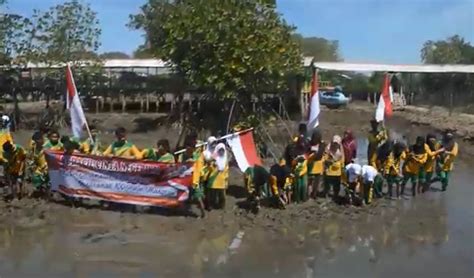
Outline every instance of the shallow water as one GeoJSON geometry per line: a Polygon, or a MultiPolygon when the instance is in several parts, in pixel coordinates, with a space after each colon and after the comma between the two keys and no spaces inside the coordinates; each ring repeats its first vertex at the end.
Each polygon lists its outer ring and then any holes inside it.
{"type": "MultiPolygon", "coordinates": [[[[181,217],[168,218],[154,215],[124,214],[109,211],[76,209],[65,209],[57,212],[55,224],[30,229],[9,224],[0,227],[0,276],[104,276],[142,276],[201,277],[436,277],[472,277],[474,273],[474,188],[472,184],[474,175],[467,161],[459,161],[447,192],[433,191],[410,200],[398,201],[383,201],[383,215],[364,213],[352,221],[343,216],[345,208],[318,225],[310,223],[289,227],[284,224],[265,227],[242,227],[234,224],[232,219],[219,219],[209,222],[181,217]],[[245,232],[240,246],[233,251],[228,248],[239,231],[245,232]],[[162,223],[167,221],[173,221],[172,231],[162,223]],[[205,223],[213,223],[219,226],[213,230],[205,223]],[[226,229],[219,229],[220,225],[225,225],[226,229]],[[192,231],[186,231],[192,225],[192,231]]],[[[364,156],[367,141],[363,139],[359,141],[360,155],[364,156]]]]}

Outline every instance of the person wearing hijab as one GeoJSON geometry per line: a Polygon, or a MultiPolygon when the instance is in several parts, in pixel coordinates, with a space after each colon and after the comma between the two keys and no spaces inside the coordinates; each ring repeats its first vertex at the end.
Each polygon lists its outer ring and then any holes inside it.
{"type": "Polygon", "coordinates": [[[342,147],[342,141],[340,136],[336,135],[333,138],[331,143],[328,147],[325,157],[325,168],[324,185],[324,189],[323,196],[327,197],[330,189],[332,186],[334,192],[333,197],[336,199],[339,195],[341,182],[343,171],[344,157],[344,153],[342,147]]]}
{"type": "Polygon", "coordinates": [[[352,130],[349,129],[345,131],[344,136],[342,140],[342,144],[344,152],[344,157],[345,159],[344,164],[347,165],[351,163],[356,159],[357,155],[357,142],[353,134],[352,130]]]}
{"type": "Polygon", "coordinates": [[[228,156],[225,144],[219,142],[215,147],[214,152],[210,157],[205,154],[204,157],[205,161],[209,162],[209,172],[207,182],[207,186],[209,189],[209,200],[210,207],[221,209],[225,208],[226,199],[225,194],[228,184],[229,169],[228,164],[228,156]]]}
{"type": "Polygon", "coordinates": [[[411,146],[405,161],[403,168],[403,173],[404,177],[401,186],[401,194],[403,197],[406,184],[411,180],[412,186],[412,196],[416,196],[417,191],[421,193],[421,188],[419,180],[420,172],[427,160],[427,156],[424,145],[425,145],[425,141],[424,137],[418,136],[415,145],[411,146]]]}
{"type": "Polygon", "coordinates": [[[450,132],[446,132],[446,134],[444,135],[442,147],[445,151],[441,153],[440,161],[441,159],[441,165],[439,174],[439,178],[442,184],[442,191],[446,191],[449,184],[449,180],[450,174],[454,167],[454,163],[455,159],[458,155],[458,144],[455,142],[453,134],[450,132]]]}
{"type": "Polygon", "coordinates": [[[324,170],[324,156],[326,148],[326,143],[322,139],[321,133],[318,129],[313,132],[310,143],[311,145],[308,160],[308,174],[309,179],[308,184],[308,195],[315,200],[319,191],[320,185],[322,181],[322,177],[324,170]]]}
{"type": "Polygon", "coordinates": [[[376,167],[377,153],[377,149],[388,139],[388,135],[386,130],[375,119],[374,119],[370,121],[371,125],[371,129],[368,136],[369,145],[368,146],[368,151],[367,158],[368,156],[369,165],[376,167]]]}
{"type": "Polygon", "coordinates": [[[400,200],[400,184],[402,180],[403,176],[401,170],[401,163],[406,159],[406,155],[405,150],[406,148],[404,144],[400,142],[394,144],[393,150],[390,153],[386,162],[384,166],[384,174],[387,182],[388,188],[388,193],[390,198],[393,198],[393,185],[396,184],[396,198],[400,200]]]}
{"type": "Polygon", "coordinates": [[[438,157],[444,150],[441,145],[437,140],[435,135],[429,133],[426,137],[425,147],[425,151],[427,155],[427,160],[423,168],[424,172],[424,184],[422,184],[422,192],[429,190],[436,167],[436,162],[438,157]]]}

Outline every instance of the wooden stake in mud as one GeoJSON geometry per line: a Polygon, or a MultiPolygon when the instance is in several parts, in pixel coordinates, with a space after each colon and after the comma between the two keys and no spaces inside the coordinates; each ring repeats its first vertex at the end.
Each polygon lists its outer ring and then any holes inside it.
{"type": "Polygon", "coordinates": [[[95,102],[95,113],[98,114],[99,112],[99,97],[96,97],[95,102]]]}
{"type": "Polygon", "coordinates": [[[113,113],[114,111],[114,99],[112,95],[110,98],[110,112],[113,113]]]}
{"type": "Polygon", "coordinates": [[[122,113],[125,113],[126,111],[126,101],[125,96],[122,92],[121,96],[122,108],[122,113]]]}
{"type": "Polygon", "coordinates": [[[234,98],[229,114],[227,124],[226,133],[229,133],[230,131],[230,126],[233,114],[234,109],[235,107],[236,101],[234,98]]]}
{"type": "Polygon", "coordinates": [[[146,112],[149,112],[150,102],[150,95],[148,92],[146,95],[146,112]]]}

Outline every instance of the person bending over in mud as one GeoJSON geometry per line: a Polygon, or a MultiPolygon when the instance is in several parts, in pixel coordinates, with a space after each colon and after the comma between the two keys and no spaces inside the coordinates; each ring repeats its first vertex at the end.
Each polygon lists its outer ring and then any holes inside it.
{"type": "Polygon", "coordinates": [[[166,139],[162,139],[157,142],[157,147],[156,149],[152,148],[148,148],[142,151],[142,155],[143,159],[155,161],[165,163],[175,163],[175,159],[173,154],[170,153],[170,145],[168,140],[166,139]]]}
{"type": "Polygon", "coordinates": [[[80,146],[80,152],[84,154],[93,155],[102,155],[102,149],[103,151],[102,145],[100,139],[98,135],[99,131],[96,127],[91,125],[89,128],[91,135],[92,139],[88,138],[81,143],[80,146]]]}
{"type": "Polygon", "coordinates": [[[446,132],[443,139],[443,146],[444,152],[441,153],[440,158],[440,165],[439,178],[442,184],[442,191],[446,191],[449,184],[449,180],[450,174],[454,167],[454,161],[458,154],[458,144],[455,142],[453,134],[450,132],[446,132]]]}
{"type": "Polygon", "coordinates": [[[374,119],[370,121],[371,127],[371,129],[368,136],[368,142],[369,140],[368,148],[368,152],[367,157],[370,165],[374,167],[376,167],[377,154],[377,149],[388,139],[388,135],[386,129],[379,123],[374,119]]]}
{"type": "Polygon", "coordinates": [[[356,194],[360,189],[362,171],[362,167],[358,164],[354,163],[351,163],[345,166],[345,174],[346,180],[348,187],[347,194],[349,198],[349,204],[352,205],[356,202],[356,194]]]}
{"type": "Polygon", "coordinates": [[[322,181],[322,177],[324,170],[324,155],[326,147],[326,143],[322,140],[322,136],[320,130],[315,130],[312,135],[311,141],[311,145],[308,160],[308,171],[309,175],[308,186],[308,194],[310,198],[316,199],[320,189],[320,185],[322,181]]]}
{"type": "Polygon", "coordinates": [[[5,142],[2,147],[3,151],[3,155],[2,162],[4,170],[4,174],[6,178],[6,182],[10,189],[12,197],[21,199],[23,195],[23,182],[24,174],[26,163],[26,153],[24,149],[20,146],[9,142],[5,142]]]}
{"type": "Polygon", "coordinates": [[[48,135],[48,139],[44,145],[44,149],[46,150],[57,151],[62,151],[64,150],[63,145],[60,141],[60,136],[59,132],[55,130],[51,130],[48,135]]]}
{"type": "Polygon", "coordinates": [[[244,174],[244,180],[249,197],[249,201],[253,209],[257,212],[259,211],[261,204],[261,200],[267,198],[265,199],[271,200],[273,204],[279,207],[283,206],[283,201],[280,197],[277,182],[277,178],[272,175],[263,167],[259,165],[256,165],[252,167],[248,167],[244,174]]]}
{"type": "Polygon", "coordinates": [[[337,199],[339,196],[342,176],[343,172],[344,156],[341,144],[341,139],[339,135],[335,135],[331,143],[328,148],[325,158],[325,167],[324,186],[324,190],[323,195],[327,198],[330,188],[332,187],[334,193],[332,198],[337,199]]]}
{"type": "Polygon", "coordinates": [[[48,169],[43,147],[44,141],[44,136],[41,132],[37,132],[33,135],[32,139],[34,142],[34,147],[33,151],[30,155],[31,163],[31,174],[32,172],[31,180],[35,191],[43,195],[46,194],[49,189],[49,182],[48,169]]]}
{"type": "Polygon", "coordinates": [[[377,194],[378,191],[380,195],[383,183],[383,179],[382,175],[378,172],[376,168],[370,165],[365,165],[363,166],[362,167],[362,180],[364,191],[363,189],[363,194],[364,204],[368,204],[372,203],[372,201],[374,194],[374,190],[377,194]]]}
{"type": "Polygon", "coordinates": [[[116,137],[116,141],[115,141],[104,151],[103,156],[111,156],[136,159],[141,159],[142,155],[136,146],[132,143],[127,141],[126,134],[126,129],[122,127],[116,129],[115,133],[116,137]]]}
{"type": "Polygon", "coordinates": [[[424,146],[427,157],[426,163],[424,164],[423,169],[425,177],[424,184],[422,184],[422,192],[428,191],[432,182],[434,173],[436,168],[436,162],[438,159],[440,153],[444,152],[444,148],[442,148],[441,144],[437,141],[436,136],[432,134],[427,134],[426,139],[425,146],[424,146]]]}
{"type": "Polygon", "coordinates": [[[400,200],[400,184],[403,178],[401,170],[401,164],[404,159],[405,161],[406,155],[405,151],[406,147],[402,142],[398,142],[394,144],[393,149],[388,158],[384,168],[384,172],[385,176],[388,186],[388,194],[391,199],[393,199],[393,185],[396,184],[396,198],[400,200]]]}
{"type": "Polygon", "coordinates": [[[421,193],[421,186],[420,184],[424,183],[424,174],[422,170],[423,166],[426,162],[427,156],[425,149],[425,142],[424,137],[418,136],[414,145],[410,147],[409,151],[406,157],[406,160],[403,166],[403,175],[404,177],[401,186],[401,194],[403,198],[405,187],[409,180],[411,180],[412,186],[412,196],[416,196],[417,191],[421,193]]]}

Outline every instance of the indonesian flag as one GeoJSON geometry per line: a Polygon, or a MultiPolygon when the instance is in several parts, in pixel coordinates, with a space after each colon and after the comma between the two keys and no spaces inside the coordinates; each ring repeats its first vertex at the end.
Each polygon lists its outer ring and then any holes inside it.
{"type": "Polygon", "coordinates": [[[232,137],[227,138],[227,142],[229,146],[230,146],[238,165],[241,171],[244,172],[248,167],[252,167],[256,165],[262,165],[261,160],[257,154],[257,153],[252,131],[249,131],[241,133],[235,133],[232,137]]]}
{"type": "Polygon", "coordinates": [[[308,121],[307,128],[310,130],[316,128],[319,124],[320,105],[319,100],[319,96],[318,79],[317,72],[315,68],[313,68],[311,86],[311,93],[308,117],[308,121]]]}
{"type": "Polygon", "coordinates": [[[66,68],[67,97],[66,100],[67,110],[68,108],[70,112],[71,122],[72,131],[75,138],[80,138],[83,129],[87,124],[85,115],[82,108],[78,92],[77,91],[71,69],[69,63],[66,68]]]}
{"type": "Polygon", "coordinates": [[[384,121],[385,116],[390,117],[392,114],[392,108],[391,99],[393,98],[391,92],[391,88],[390,84],[389,75],[385,73],[382,90],[378,105],[376,111],[375,116],[376,122],[380,122],[384,121]]]}

